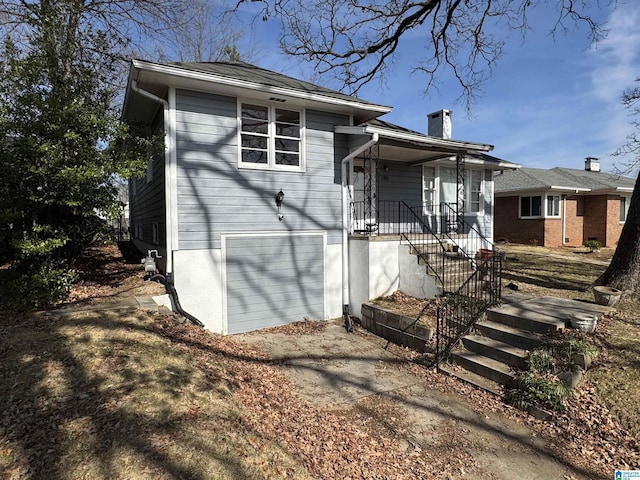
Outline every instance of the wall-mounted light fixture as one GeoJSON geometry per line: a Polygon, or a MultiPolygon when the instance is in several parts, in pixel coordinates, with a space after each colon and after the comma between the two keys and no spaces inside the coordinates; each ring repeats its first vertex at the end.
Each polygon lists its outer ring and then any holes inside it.
{"type": "Polygon", "coordinates": [[[284,194],[281,188],[280,191],[276,194],[275,199],[276,207],[277,205],[278,217],[279,221],[283,220],[284,216],[281,212],[281,208],[284,198],[284,194]]]}

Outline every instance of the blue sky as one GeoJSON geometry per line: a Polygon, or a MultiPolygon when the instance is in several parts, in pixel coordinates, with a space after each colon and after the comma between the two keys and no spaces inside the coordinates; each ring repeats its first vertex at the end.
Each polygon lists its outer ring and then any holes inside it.
{"type": "MultiPolygon", "coordinates": [[[[393,112],[383,117],[388,121],[426,133],[426,114],[444,108],[453,110],[453,138],[492,144],[496,156],[528,167],[547,168],[558,166],[582,169],[585,156],[600,157],[603,170],[611,171],[620,160],[610,156],[624,141],[631,128],[629,115],[620,102],[621,93],[626,88],[634,86],[634,79],[640,76],[640,3],[635,0],[620,0],[616,9],[604,7],[592,13],[609,30],[607,38],[595,45],[590,45],[586,30],[577,30],[552,37],[548,33],[555,17],[554,2],[538,10],[530,19],[531,29],[522,43],[520,33],[513,33],[503,56],[468,113],[463,102],[457,100],[462,90],[446,75],[441,78],[438,90],[424,94],[425,77],[411,72],[412,61],[424,54],[417,35],[403,43],[396,66],[397,75],[388,77],[384,87],[375,81],[359,92],[360,98],[394,107],[393,112]]],[[[251,63],[273,70],[322,83],[313,77],[311,66],[280,54],[277,46],[278,26],[275,21],[255,24],[253,33],[244,40],[260,46],[251,63]]]]}

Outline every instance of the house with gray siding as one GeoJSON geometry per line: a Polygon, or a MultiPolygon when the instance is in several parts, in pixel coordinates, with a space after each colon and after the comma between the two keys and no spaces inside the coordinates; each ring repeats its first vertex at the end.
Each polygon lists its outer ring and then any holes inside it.
{"type": "Polygon", "coordinates": [[[421,231],[433,230],[435,240],[442,229],[450,233],[455,222],[459,232],[462,219],[489,242],[493,237],[493,171],[518,167],[487,154],[493,146],[451,139],[450,111],[442,110],[428,116],[429,131],[422,133],[405,129],[379,119],[392,109],[245,63],[156,63],[134,59],[131,64],[123,111],[124,121],[144,123],[164,133],[165,153],[149,163],[145,177],[130,180],[130,216],[132,241],[140,251],[158,250],[158,267],[177,292],[182,307],[215,333],[236,333],[308,319],[326,319],[360,312],[360,303],[411,284],[407,272],[415,269],[403,253],[409,251],[401,233],[418,216],[421,231]],[[443,206],[455,214],[456,222],[442,212],[443,206]]]}

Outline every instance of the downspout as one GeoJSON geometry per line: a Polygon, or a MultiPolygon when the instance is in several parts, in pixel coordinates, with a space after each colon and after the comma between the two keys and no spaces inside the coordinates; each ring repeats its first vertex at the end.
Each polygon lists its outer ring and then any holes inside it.
{"type": "Polygon", "coordinates": [[[347,330],[351,332],[351,323],[349,303],[350,303],[349,292],[349,271],[348,267],[349,263],[348,235],[349,231],[348,210],[349,212],[348,197],[348,192],[349,184],[347,180],[347,166],[350,161],[378,142],[380,136],[376,133],[372,133],[370,139],[364,144],[348,154],[341,162],[342,200],[342,266],[343,316],[347,330]]]}
{"type": "MultiPolygon", "coordinates": [[[[169,124],[169,105],[168,101],[149,92],[138,87],[136,80],[132,80],[131,85],[132,90],[144,97],[161,104],[163,108],[163,117],[165,136],[165,165],[170,165],[170,141],[171,141],[167,127],[169,124]]],[[[171,236],[170,232],[167,232],[166,237],[167,246],[166,265],[166,276],[172,276],[172,255],[173,251],[172,246],[171,236]]],[[[167,204],[167,215],[170,215],[170,209],[167,204]]],[[[167,190],[167,199],[170,203],[170,196],[167,190]]],[[[167,226],[170,224],[167,221],[167,226]]]]}
{"type": "MultiPolygon", "coordinates": [[[[166,238],[167,249],[165,275],[155,275],[150,279],[160,281],[165,287],[167,292],[171,298],[172,304],[179,313],[200,327],[204,326],[202,322],[187,312],[183,310],[179,300],[177,291],[174,286],[173,265],[172,266],[173,253],[172,234],[167,227],[166,238]]],[[[131,85],[132,90],[144,97],[161,104],[163,108],[163,121],[165,137],[165,168],[171,164],[171,138],[168,129],[170,124],[169,111],[169,102],[166,100],[138,87],[136,80],[132,80],[131,85]]],[[[166,205],[166,226],[171,225],[170,217],[172,209],[170,204],[171,200],[171,196],[168,187],[169,175],[165,173],[165,188],[168,205],[166,205]]]]}
{"type": "Polygon", "coordinates": [[[566,231],[566,226],[567,204],[567,196],[563,194],[562,199],[562,240],[561,245],[565,247],[566,231]]]}

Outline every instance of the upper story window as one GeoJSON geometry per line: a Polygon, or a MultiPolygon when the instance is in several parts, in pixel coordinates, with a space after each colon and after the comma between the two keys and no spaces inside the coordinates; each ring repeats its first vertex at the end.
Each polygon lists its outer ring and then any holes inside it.
{"type": "Polygon", "coordinates": [[[631,199],[630,197],[622,196],[620,198],[620,219],[619,217],[620,222],[625,222],[627,218],[631,199]]]}
{"type": "Polygon", "coordinates": [[[304,116],[302,111],[285,109],[274,106],[240,103],[239,109],[240,123],[240,151],[239,166],[247,168],[298,171],[304,171],[303,139],[304,125],[304,116]]]}
{"type": "Polygon", "coordinates": [[[547,206],[546,217],[560,217],[560,195],[550,195],[546,197],[547,206]]]}
{"type": "MultiPolygon", "coordinates": [[[[423,202],[424,214],[431,214],[436,213],[437,206],[441,203],[457,204],[458,196],[457,174],[455,168],[441,167],[423,166],[422,178],[423,184],[423,202]]],[[[484,192],[483,170],[476,170],[468,169],[465,172],[464,183],[464,213],[481,213],[485,210],[483,204],[484,192]]]]}
{"type": "Polygon", "coordinates": [[[520,197],[520,218],[537,218],[542,217],[542,198],[541,194],[536,196],[524,196],[520,197]]]}

